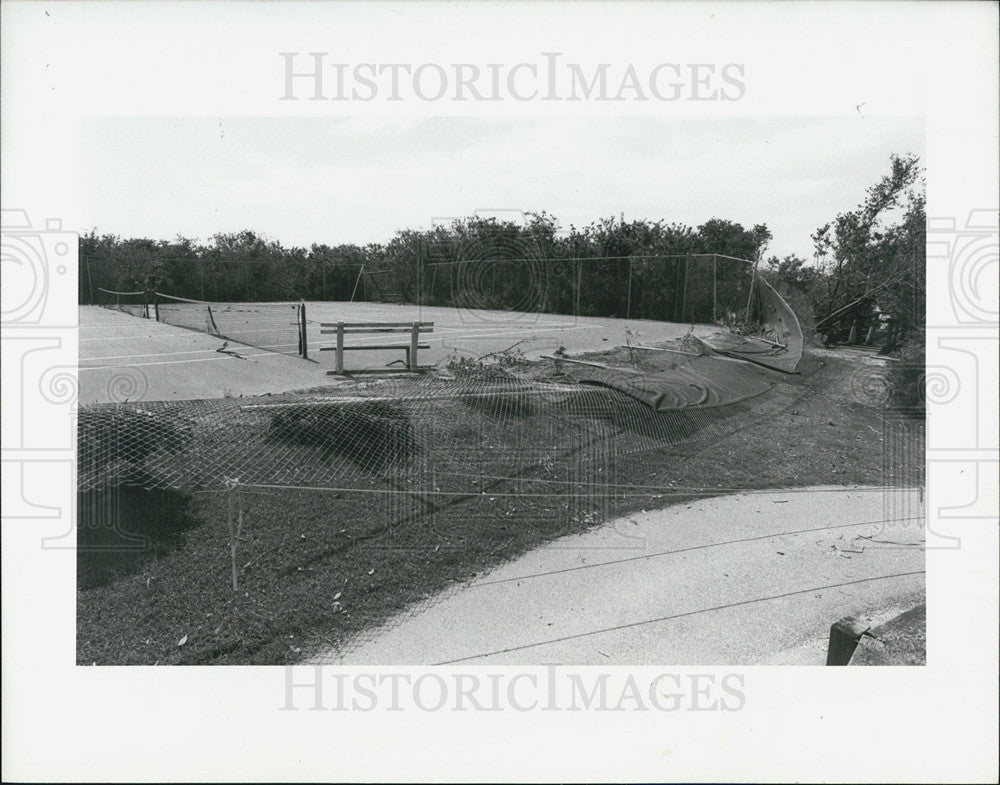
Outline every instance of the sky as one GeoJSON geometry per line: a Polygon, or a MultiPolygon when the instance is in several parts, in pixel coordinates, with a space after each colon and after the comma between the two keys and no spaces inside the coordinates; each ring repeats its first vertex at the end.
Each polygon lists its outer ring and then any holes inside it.
{"type": "Polygon", "coordinates": [[[400,229],[427,228],[449,218],[479,214],[519,220],[520,211],[547,211],[565,228],[614,215],[696,226],[715,216],[750,226],[764,222],[774,235],[766,253],[813,258],[811,233],[841,212],[855,208],[868,187],[889,171],[890,154],[914,153],[925,161],[923,122],[916,118],[867,118],[861,115],[835,118],[361,118],[92,118],[81,127],[81,228],[126,237],[172,239],[179,235],[206,242],[215,233],[251,229],[286,246],[386,242],[400,229]]]}

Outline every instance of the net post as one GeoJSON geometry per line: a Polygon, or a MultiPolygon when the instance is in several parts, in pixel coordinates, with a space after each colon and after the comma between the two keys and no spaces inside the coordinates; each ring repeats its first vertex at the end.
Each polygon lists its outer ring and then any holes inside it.
{"type": "Polygon", "coordinates": [[[154,312],[156,321],[160,322],[159,305],[159,293],[155,291],[153,292],[154,312]]]}
{"type": "Polygon", "coordinates": [[[419,339],[419,322],[413,322],[411,329],[411,334],[409,358],[409,370],[413,371],[417,371],[417,355],[419,339]]]}
{"type": "Polygon", "coordinates": [[[220,334],[215,322],[211,307],[211,305],[206,304],[206,306],[208,321],[207,327],[210,334],[216,335],[220,334]]]}
{"type": "Polygon", "coordinates": [[[335,365],[337,373],[343,374],[344,356],[344,322],[337,322],[337,333],[335,365]]]}
{"type": "Polygon", "coordinates": [[[303,358],[308,359],[307,335],[306,330],[306,306],[303,298],[298,308],[299,326],[299,334],[300,354],[303,358]]]}

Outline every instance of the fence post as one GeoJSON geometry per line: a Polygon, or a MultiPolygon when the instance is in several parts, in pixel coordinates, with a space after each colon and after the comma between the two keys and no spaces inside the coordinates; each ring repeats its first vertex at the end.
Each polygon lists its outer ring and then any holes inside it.
{"type": "Polygon", "coordinates": [[[576,288],[575,297],[574,314],[576,317],[580,317],[580,305],[582,282],[582,259],[576,259],[576,288]]]}
{"type": "Polygon", "coordinates": [[[238,543],[242,532],[243,516],[243,505],[240,481],[234,478],[225,480],[228,490],[228,521],[230,545],[231,569],[231,577],[232,589],[235,593],[238,589],[238,574],[237,559],[238,543]]]}
{"type": "Polygon", "coordinates": [[[713,323],[717,322],[717,255],[713,253],[713,323]]]}
{"type": "Polygon", "coordinates": [[[687,289],[689,271],[690,253],[685,258],[682,292],[681,309],[681,322],[685,322],[687,289]]]}
{"type": "Polygon", "coordinates": [[[756,281],[758,264],[759,264],[761,254],[758,252],[757,258],[754,263],[752,270],[751,277],[750,289],[748,297],[745,318],[747,322],[751,322],[751,305],[756,281]]]}
{"type": "Polygon", "coordinates": [[[632,284],[633,264],[632,257],[629,255],[628,264],[628,275],[627,308],[627,314],[626,318],[630,320],[632,293],[632,284]]]}
{"type": "Polygon", "coordinates": [[[84,256],[87,274],[87,279],[90,304],[97,304],[95,299],[94,290],[91,273],[90,258],[89,256],[84,256]]]}
{"type": "Polygon", "coordinates": [[[354,286],[350,300],[353,304],[359,283],[361,283],[365,265],[363,263],[359,269],[359,273],[354,286]]]}

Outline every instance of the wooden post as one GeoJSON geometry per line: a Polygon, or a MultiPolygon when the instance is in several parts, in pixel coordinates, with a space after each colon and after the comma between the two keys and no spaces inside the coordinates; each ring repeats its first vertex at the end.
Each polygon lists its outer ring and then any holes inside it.
{"type": "Polygon", "coordinates": [[[237,558],[238,544],[242,531],[243,513],[242,496],[238,479],[227,480],[227,485],[229,489],[229,511],[228,518],[231,562],[231,577],[232,589],[235,593],[238,589],[238,573],[237,558]]]}
{"type": "Polygon", "coordinates": [[[412,372],[417,370],[417,357],[419,338],[419,322],[413,322],[411,330],[411,334],[409,358],[409,368],[412,372]]]}
{"type": "Polygon", "coordinates": [[[337,322],[337,336],[336,357],[335,366],[337,372],[342,374],[344,370],[344,322],[337,322]]]}

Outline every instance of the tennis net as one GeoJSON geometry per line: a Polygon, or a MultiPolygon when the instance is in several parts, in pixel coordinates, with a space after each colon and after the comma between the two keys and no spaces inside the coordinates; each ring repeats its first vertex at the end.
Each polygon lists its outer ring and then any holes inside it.
{"type": "Polygon", "coordinates": [[[106,308],[149,319],[149,300],[148,293],[144,291],[135,291],[129,292],[110,290],[98,287],[98,304],[106,308]]]}
{"type": "Polygon", "coordinates": [[[177,297],[156,292],[154,302],[155,316],[158,321],[212,335],[269,351],[303,357],[308,357],[304,328],[305,320],[304,303],[250,303],[210,302],[177,297]]]}

